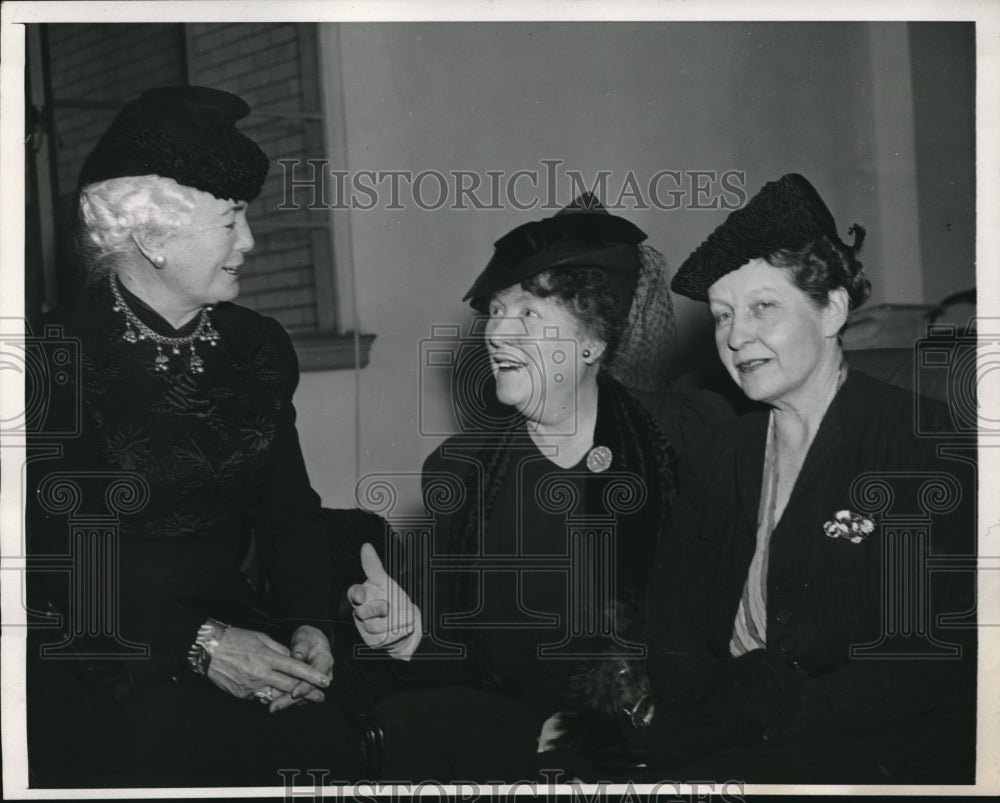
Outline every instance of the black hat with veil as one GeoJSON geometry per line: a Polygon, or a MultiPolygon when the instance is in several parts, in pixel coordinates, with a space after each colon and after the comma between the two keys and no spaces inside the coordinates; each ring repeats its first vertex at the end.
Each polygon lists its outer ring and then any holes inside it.
{"type": "Polygon", "coordinates": [[[665,258],[660,252],[645,243],[647,234],[626,219],[610,214],[592,193],[586,193],[552,216],[520,225],[496,241],[494,255],[464,297],[478,312],[485,312],[490,298],[500,290],[522,282],[542,272],[594,267],[606,273],[610,291],[617,297],[624,320],[618,342],[603,370],[630,390],[660,391],[666,379],[676,340],[676,326],[669,286],[670,277],[665,258]]]}

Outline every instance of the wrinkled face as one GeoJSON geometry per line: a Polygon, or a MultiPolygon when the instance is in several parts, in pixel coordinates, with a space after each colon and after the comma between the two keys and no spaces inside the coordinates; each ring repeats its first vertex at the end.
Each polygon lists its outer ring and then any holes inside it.
{"type": "Polygon", "coordinates": [[[218,199],[208,193],[198,191],[198,202],[190,214],[190,225],[174,231],[164,240],[159,249],[164,259],[163,268],[157,272],[162,290],[168,294],[174,306],[193,310],[208,305],[235,299],[239,292],[238,274],[246,253],[253,248],[254,242],[246,217],[247,203],[218,199]]]}
{"type": "Polygon", "coordinates": [[[486,326],[486,341],[498,398],[503,403],[514,407],[530,420],[539,423],[562,421],[575,414],[577,391],[586,368],[581,352],[594,342],[582,323],[566,304],[553,297],[542,298],[515,285],[496,293],[489,303],[489,319],[486,326]]]}
{"type": "Polygon", "coordinates": [[[762,259],[755,259],[717,280],[708,290],[710,310],[715,321],[715,339],[720,358],[730,375],[750,399],[772,404],[795,403],[809,397],[811,380],[834,357],[839,360],[839,348],[836,338],[839,326],[835,304],[820,310],[809,297],[795,286],[787,269],[773,267],[762,259]]]}

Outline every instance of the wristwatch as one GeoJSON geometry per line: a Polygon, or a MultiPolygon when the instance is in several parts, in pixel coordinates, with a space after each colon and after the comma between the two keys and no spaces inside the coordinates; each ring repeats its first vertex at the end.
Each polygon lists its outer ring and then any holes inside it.
{"type": "Polygon", "coordinates": [[[199,627],[196,639],[189,650],[187,658],[190,669],[195,675],[206,677],[213,654],[230,625],[211,618],[199,627]]]}

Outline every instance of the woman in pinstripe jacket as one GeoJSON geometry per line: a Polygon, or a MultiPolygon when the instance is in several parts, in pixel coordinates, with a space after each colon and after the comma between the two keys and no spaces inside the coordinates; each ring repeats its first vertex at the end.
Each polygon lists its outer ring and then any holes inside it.
{"type": "MultiPolygon", "coordinates": [[[[645,766],[629,777],[732,780],[772,783],[972,783],[975,779],[975,529],[976,445],[960,438],[945,406],[847,368],[839,340],[849,312],[867,299],[869,286],[856,255],[865,231],[856,225],[851,247],[840,239],[832,216],[810,182],[793,173],[767,185],[742,209],[732,214],[679,269],[672,290],[710,305],[720,360],[756,409],[727,422],[682,458],[673,522],[650,577],[644,625],[651,696],[639,709],[653,714],[642,719],[619,717],[627,740],[645,766]]],[[[622,709],[638,710],[633,699],[623,699],[622,709]]]]}

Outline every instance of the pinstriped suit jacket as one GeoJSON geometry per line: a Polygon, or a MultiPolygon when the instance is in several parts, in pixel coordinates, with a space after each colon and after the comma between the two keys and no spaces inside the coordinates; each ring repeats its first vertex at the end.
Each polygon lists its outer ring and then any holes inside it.
{"type": "Polygon", "coordinates": [[[955,563],[971,564],[976,551],[976,446],[946,433],[955,431],[945,407],[852,370],[830,406],[806,458],[786,508],[772,535],[767,580],[767,647],[732,660],[727,649],[755,543],[768,415],[766,408],[750,412],[717,429],[701,448],[689,448],[682,463],[672,532],[654,565],[645,613],[645,633],[657,712],[652,730],[640,735],[643,747],[667,763],[681,763],[722,748],[810,741],[835,752],[839,739],[881,730],[889,741],[897,725],[918,715],[975,723],[975,578],[973,570],[954,570],[955,563]],[[869,515],[876,522],[875,533],[862,543],[826,536],[823,525],[842,509],[869,515]],[[915,420],[924,432],[945,433],[931,438],[915,435],[915,420]]]}

